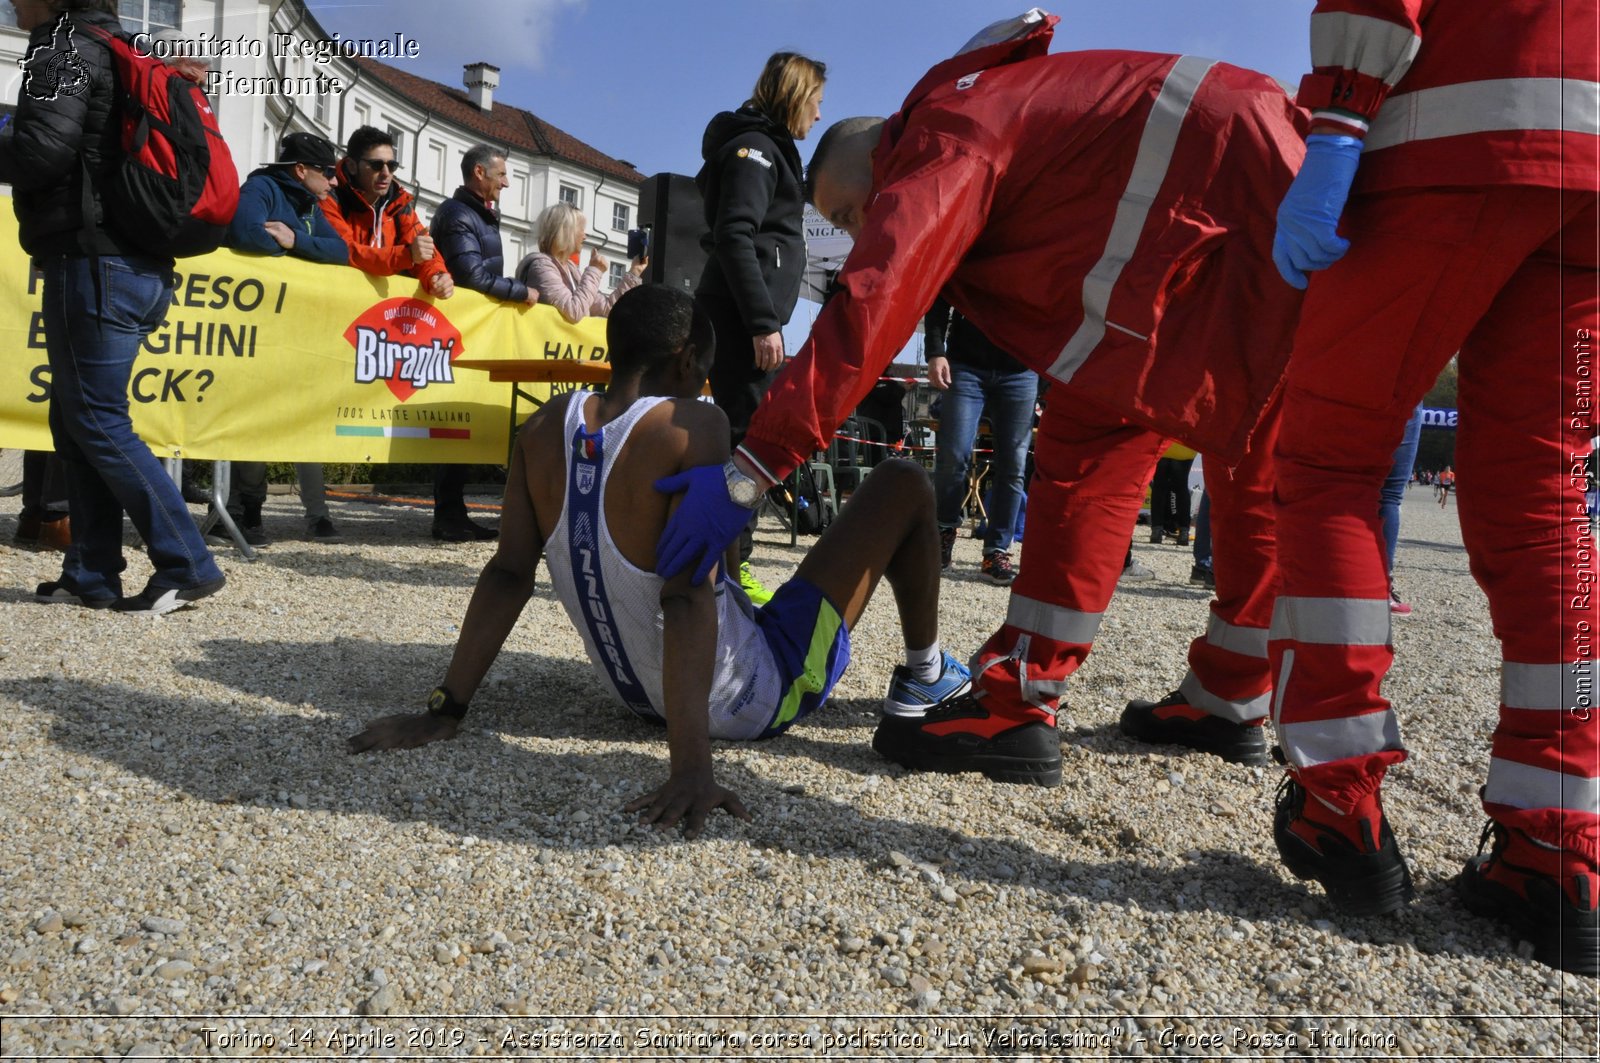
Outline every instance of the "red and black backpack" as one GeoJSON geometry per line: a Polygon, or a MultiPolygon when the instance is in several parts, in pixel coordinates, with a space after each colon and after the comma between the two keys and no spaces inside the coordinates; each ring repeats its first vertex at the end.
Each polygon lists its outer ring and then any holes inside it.
{"type": "Polygon", "coordinates": [[[100,190],[106,223],[150,255],[182,257],[208,253],[220,246],[239,203],[239,181],[234,161],[218,127],[216,115],[201,87],[152,55],[142,55],[127,39],[92,25],[79,26],[110,50],[121,95],[120,144],[124,154],[100,190]]]}

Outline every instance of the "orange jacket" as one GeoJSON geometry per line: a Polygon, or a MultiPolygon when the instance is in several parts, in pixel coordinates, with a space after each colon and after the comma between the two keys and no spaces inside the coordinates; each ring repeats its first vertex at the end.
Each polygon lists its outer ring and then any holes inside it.
{"type": "Polygon", "coordinates": [[[416,214],[414,198],[395,181],[382,203],[372,204],[347,178],[349,159],[340,163],[340,181],[331,194],[320,202],[324,215],[350,248],[350,264],[370,274],[386,276],[404,273],[415,276],[426,288],[434,275],[449,272],[437,248],[431,258],[419,264],[412,262],[410,245],[427,230],[416,214]]]}

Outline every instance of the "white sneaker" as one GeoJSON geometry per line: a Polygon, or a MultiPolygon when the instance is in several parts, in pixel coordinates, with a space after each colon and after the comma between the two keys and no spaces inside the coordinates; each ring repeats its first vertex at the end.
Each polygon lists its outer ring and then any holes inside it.
{"type": "Polygon", "coordinates": [[[1119,578],[1118,583],[1128,583],[1149,581],[1155,578],[1155,574],[1153,570],[1139,560],[1135,559],[1124,568],[1119,578]]]}

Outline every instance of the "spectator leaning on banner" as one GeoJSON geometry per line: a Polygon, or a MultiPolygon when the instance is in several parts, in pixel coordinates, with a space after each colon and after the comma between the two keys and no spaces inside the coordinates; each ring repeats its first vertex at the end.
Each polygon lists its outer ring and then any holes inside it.
{"type": "Polygon", "coordinates": [[[369,274],[384,276],[403,274],[413,275],[432,295],[449,299],[455,287],[443,257],[438,253],[434,241],[416,213],[414,197],[395,178],[399,165],[392,136],[372,126],[362,126],[349,137],[346,158],[339,163],[337,187],[321,206],[330,223],[348,245],[350,264],[369,274]]]}
{"type": "Polygon", "coordinates": [[[313,133],[291,133],[281,141],[278,161],[255,170],[242,185],[239,207],[228,233],[227,244],[238,250],[278,255],[287,254],[317,262],[346,265],[350,258],[348,247],[319,207],[319,201],[328,196],[336,170],[337,154],[333,144],[313,133]]]}
{"type": "Polygon", "coordinates": [[[539,296],[524,283],[505,276],[498,204],[501,192],[507,186],[505,153],[486,144],[479,144],[468,151],[462,161],[463,183],[435,214],[433,228],[434,238],[456,284],[507,302],[535,304],[539,296]]]}
{"type": "MultiPolygon", "coordinates": [[[[281,141],[278,160],[253,172],[241,187],[239,208],[229,230],[227,244],[235,249],[277,255],[289,254],[319,263],[347,264],[348,248],[323,213],[322,205],[329,203],[336,158],[336,147],[316,134],[301,132],[288,135],[281,141]]],[[[234,462],[233,487],[228,504],[247,543],[253,546],[269,545],[261,514],[267,492],[265,462],[234,462]]],[[[329,515],[320,463],[296,463],[296,471],[305,512],[307,538],[322,542],[337,542],[341,538],[329,515]]]]}
{"type": "MultiPolygon", "coordinates": [[[[532,305],[538,301],[538,293],[520,281],[503,276],[504,264],[497,203],[502,190],[507,186],[505,152],[481,143],[466,152],[461,165],[464,182],[436,212],[433,227],[435,241],[456,284],[506,302],[532,305]]],[[[464,495],[467,465],[436,465],[435,470],[435,510],[432,534],[435,539],[452,542],[494,539],[499,534],[468,519],[464,495]]]]}
{"type": "Polygon", "coordinates": [[[649,258],[634,259],[612,293],[602,294],[600,289],[610,265],[598,248],[592,249],[587,267],[579,268],[577,261],[586,237],[586,218],[579,209],[563,201],[546,208],[538,218],[538,251],[526,256],[518,266],[515,277],[538,293],[540,302],[554,308],[567,320],[575,324],[587,316],[606,317],[618,298],[626,291],[638,285],[649,258]]]}
{"type": "Polygon", "coordinates": [[[0,180],[11,184],[21,246],[42,273],[42,325],[52,380],[48,418],[56,450],[66,464],[72,544],[66,551],[59,579],[38,585],[36,599],[153,614],[171,611],[218,592],[225,582],[173,482],[132,426],[127,389],[134,361],[144,338],[162,321],[173,291],[173,259],[146,254],[119,232],[105,210],[102,189],[123,158],[119,140],[119,88],[108,49],[89,29],[121,34],[113,0],[17,0],[16,26],[31,33],[14,121],[0,135],[0,180]],[[139,595],[122,596],[124,511],[132,518],[155,570],[139,595]]]}

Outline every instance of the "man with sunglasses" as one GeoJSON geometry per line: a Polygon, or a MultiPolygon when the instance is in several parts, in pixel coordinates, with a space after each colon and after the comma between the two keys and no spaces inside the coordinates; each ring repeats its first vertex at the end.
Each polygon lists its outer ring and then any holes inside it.
{"type": "MultiPolygon", "coordinates": [[[[300,257],[315,262],[349,265],[349,250],[322,210],[329,203],[337,158],[336,146],[320,136],[300,131],[282,138],[277,161],[253,172],[241,186],[239,208],[231,224],[226,243],[235,250],[300,257]]],[[[261,518],[266,494],[266,467],[264,462],[234,462],[230,507],[247,542],[256,547],[270,543],[261,518]]],[[[296,463],[296,470],[305,511],[307,537],[316,542],[338,542],[340,537],[330,518],[320,463],[296,463]]]]}
{"type": "Polygon", "coordinates": [[[414,276],[429,293],[440,298],[450,298],[456,289],[452,278],[428,231],[417,214],[415,199],[395,177],[400,165],[391,135],[368,124],[357,129],[348,140],[346,157],[339,165],[337,187],[321,206],[330,223],[348,245],[350,264],[372,275],[389,276],[405,273],[414,276]]]}
{"type": "Polygon", "coordinates": [[[241,186],[239,207],[230,227],[226,244],[237,250],[277,255],[290,254],[313,261],[343,265],[350,264],[350,255],[345,242],[331,225],[319,205],[330,193],[338,159],[334,145],[318,135],[301,132],[289,134],[281,140],[278,160],[254,171],[241,186]]]}

